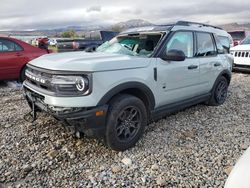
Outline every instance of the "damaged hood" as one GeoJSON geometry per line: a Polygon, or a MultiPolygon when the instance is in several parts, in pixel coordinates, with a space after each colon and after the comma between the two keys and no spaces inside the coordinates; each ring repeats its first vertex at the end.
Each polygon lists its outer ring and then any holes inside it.
{"type": "Polygon", "coordinates": [[[68,52],[66,53],[59,53],[44,55],[36,59],[32,60],[29,64],[37,67],[51,70],[70,71],[91,71],[89,72],[102,71],[116,70],[123,69],[140,68],[148,66],[150,62],[150,58],[144,58],[140,57],[117,54],[103,53],[97,52],[93,53],[81,52],[68,52]]]}

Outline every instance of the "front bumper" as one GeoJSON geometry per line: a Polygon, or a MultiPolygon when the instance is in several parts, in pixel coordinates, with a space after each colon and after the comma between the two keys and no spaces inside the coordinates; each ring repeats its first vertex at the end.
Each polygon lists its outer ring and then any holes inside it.
{"type": "Polygon", "coordinates": [[[24,86],[24,96],[31,108],[34,103],[34,108],[33,110],[35,113],[41,111],[45,112],[51,115],[58,120],[69,126],[73,126],[76,130],[83,133],[89,137],[93,137],[98,138],[103,136],[105,131],[106,119],[106,117],[108,109],[108,105],[99,106],[93,107],[74,107],[76,108],[70,107],[61,107],[49,105],[44,102],[44,96],[41,95],[35,92],[24,86]]]}
{"type": "Polygon", "coordinates": [[[243,65],[237,64],[233,64],[233,70],[236,71],[250,72],[250,65],[243,65]]]}

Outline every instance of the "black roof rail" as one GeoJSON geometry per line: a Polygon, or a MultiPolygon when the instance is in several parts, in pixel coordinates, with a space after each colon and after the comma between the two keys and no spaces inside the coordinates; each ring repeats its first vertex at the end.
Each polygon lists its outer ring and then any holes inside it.
{"type": "Polygon", "coordinates": [[[168,27],[176,25],[175,23],[172,23],[168,24],[155,24],[151,26],[153,26],[166,27],[168,27]]]}
{"type": "Polygon", "coordinates": [[[175,25],[189,26],[192,25],[198,25],[202,27],[202,26],[205,27],[211,27],[217,29],[224,30],[222,28],[215,26],[207,24],[195,22],[183,21],[178,21],[175,25]]]}

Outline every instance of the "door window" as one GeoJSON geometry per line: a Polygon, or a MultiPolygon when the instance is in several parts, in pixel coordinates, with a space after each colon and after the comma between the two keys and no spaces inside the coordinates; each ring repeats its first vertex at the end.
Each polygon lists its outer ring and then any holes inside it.
{"type": "Polygon", "coordinates": [[[214,35],[215,41],[216,41],[217,53],[220,54],[224,54],[225,53],[225,49],[223,48],[228,48],[227,49],[229,52],[229,48],[225,46],[226,47],[222,47],[224,46],[222,45],[220,40],[219,40],[218,36],[214,35]]]}
{"type": "Polygon", "coordinates": [[[197,51],[196,56],[200,57],[205,56],[213,56],[217,54],[216,50],[211,34],[207,33],[197,33],[197,51]]]}
{"type": "Polygon", "coordinates": [[[9,40],[4,39],[0,39],[0,52],[10,52],[21,51],[23,50],[22,47],[15,43],[9,40]]]}
{"type": "Polygon", "coordinates": [[[184,52],[185,56],[189,58],[192,57],[193,57],[194,51],[193,33],[192,32],[180,31],[182,32],[177,32],[175,33],[167,44],[166,48],[167,50],[167,52],[171,50],[179,50],[184,52]]]}

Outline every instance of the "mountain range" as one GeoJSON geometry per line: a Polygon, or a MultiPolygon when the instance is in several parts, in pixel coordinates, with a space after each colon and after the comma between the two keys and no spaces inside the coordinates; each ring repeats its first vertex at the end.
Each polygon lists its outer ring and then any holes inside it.
{"type": "MultiPolygon", "coordinates": [[[[74,30],[79,33],[83,33],[88,31],[99,30],[109,30],[120,31],[135,27],[149,26],[154,25],[154,24],[145,20],[139,19],[132,19],[134,20],[129,20],[124,22],[120,22],[112,25],[108,25],[102,26],[103,25],[89,26],[85,25],[79,26],[67,26],[62,28],[50,29],[37,30],[27,31],[0,31],[0,34],[9,35],[41,35],[46,36],[44,35],[50,36],[54,36],[63,32],[70,30],[74,30]]],[[[235,23],[231,23],[229,24],[219,25],[219,27],[221,27],[227,31],[238,30],[245,30],[250,31],[250,23],[242,24],[235,23]]]]}
{"type": "Polygon", "coordinates": [[[225,30],[228,31],[232,31],[241,30],[250,31],[250,23],[241,24],[235,23],[231,23],[227,24],[221,25],[219,26],[221,27],[225,30]]]}

